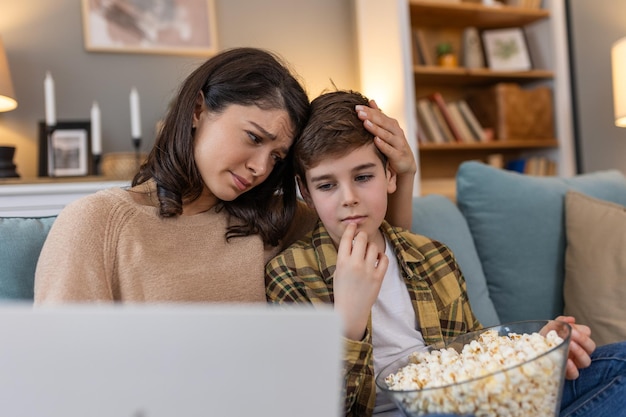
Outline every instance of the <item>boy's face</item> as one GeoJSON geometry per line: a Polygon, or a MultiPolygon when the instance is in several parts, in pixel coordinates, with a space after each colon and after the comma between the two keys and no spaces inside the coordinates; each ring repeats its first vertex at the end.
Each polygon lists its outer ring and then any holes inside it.
{"type": "Polygon", "coordinates": [[[348,224],[354,223],[358,224],[357,232],[362,231],[366,232],[370,241],[375,239],[379,236],[378,229],[386,215],[388,194],[394,192],[396,188],[396,174],[384,167],[375,150],[374,143],[354,149],[343,156],[334,158],[330,157],[326,158],[316,166],[306,172],[306,187],[301,187],[302,195],[309,206],[315,209],[317,213],[337,247],[348,224]]]}

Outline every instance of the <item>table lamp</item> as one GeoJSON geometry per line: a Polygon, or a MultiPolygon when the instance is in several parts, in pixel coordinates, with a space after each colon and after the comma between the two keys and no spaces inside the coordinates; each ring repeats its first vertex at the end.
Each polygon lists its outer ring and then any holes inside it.
{"type": "Polygon", "coordinates": [[[611,51],[612,67],[613,97],[614,109],[615,125],[619,127],[626,127],[626,36],[613,43],[611,51]]]}
{"type": "MultiPolygon", "coordinates": [[[[0,112],[10,111],[17,107],[17,103],[15,96],[7,59],[3,44],[0,37],[0,112]]],[[[0,146],[0,178],[13,177],[17,177],[19,176],[16,171],[16,167],[13,163],[13,158],[15,151],[15,147],[11,146],[0,146]]]]}

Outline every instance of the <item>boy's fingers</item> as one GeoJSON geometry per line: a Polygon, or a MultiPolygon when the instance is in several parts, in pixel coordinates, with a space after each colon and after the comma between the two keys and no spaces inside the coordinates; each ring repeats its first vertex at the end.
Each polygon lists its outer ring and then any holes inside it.
{"type": "Polygon", "coordinates": [[[381,270],[382,271],[386,271],[387,268],[389,264],[389,260],[387,256],[384,254],[380,254],[379,258],[377,258],[375,262],[374,267],[381,270]]]}
{"type": "Polygon", "coordinates": [[[357,228],[356,224],[349,224],[342,236],[339,244],[338,253],[340,254],[344,253],[345,254],[350,254],[352,250],[353,243],[354,243],[356,228],[357,228]]]}

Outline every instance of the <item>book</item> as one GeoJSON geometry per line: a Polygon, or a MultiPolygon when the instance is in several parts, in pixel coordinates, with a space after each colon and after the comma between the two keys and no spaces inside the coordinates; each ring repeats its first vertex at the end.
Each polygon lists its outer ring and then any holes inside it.
{"type": "MultiPolygon", "coordinates": [[[[418,128],[417,131],[417,135],[418,143],[423,144],[430,143],[431,141],[426,135],[423,128],[418,128]]],[[[419,114],[418,117],[418,122],[421,127],[423,122],[419,119],[419,114]]]]}
{"type": "Polygon", "coordinates": [[[551,160],[543,156],[531,156],[524,158],[520,158],[508,161],[505,165],[505,169],[521,173],[532,176],[551,176],[556,175],[556,164],[551,160]]]}
{"type": "Polygon", "coordinates": [[[431,102],[430,105],[432,109],[438,127],[444,138],[446,143],[453,143],[457,141],[457,139],[450,128],[450,127],[440,108],[435,103],[431,102]]]}
{"type": "Polygon", "coordinates": [[[475,142],[474,138],[471,132],[469,127],[465,121],[460,111],[456,102],[447,103],[448,111],[453,119],[456,126],[461,135],[461,142],[466,143],[470,143],[475,142]]]}
{"type": "Polygon", "coordinates": [[[472,133],[474,138],[478,141],[483,142],[487,141],[487,137],[485,133],[484,129],[469,106],[465,100],[462,99],[458,101],[458,106],[461,113],[463,117],[470,129],[472,133]]]}
{"type": "Polygon", "coordinates": [[[449,112],[446,101],[444,99],[441,93],[435,92],[427,96],[435,105],[439,110],[447,125],[450,132],[452,133],[453,139],[451,142],[462,142],[463,140],[462,134],[456,124],[449,112]]]}
{"type": "Polygon", "coordinates": [[[417,110],[419,115],[424,123],[424,127],[426,134],[430,140],[434,143],[445,143],[442,133],[439,131],[429,100],[425,98],[417,100],[417,110]]]}
{"type": "Polygon", "coordinates": [[[517,172],[520,173],[524,173],[525,171],[526,159],[522,158],[518,158],[520,159],[515,159],[508,161],[505,165],[505,169],[511,171],[517,172]]]}
{"type": "Polygon", "coordinates": [[[492,153],[494,154],[489,154],[487,157],[487,164],[496,168],[502,169],[505,166],[504,161],[504,155],[501,153],[492,153]]]}
{"type": "Polygon", "coordinates": [[[524,159],[525,163],[524,165],[523,172],[524,174],[529,175],[535,176],[539,175],[539,167],[540,163],[539,158],[535,157],[529,157],[524,159]]]}
{"type": "Polygon", "coordinates": [[[430,48],[426,38],[426,33],[424,29],[417,28],[413,30],[416,42],[425,65],[432,66],[436,65],[435,51],[430,48]]]}
{"type": "Polygon", "coordinates": [[[434,139],[433,139],[428,131],[427,132],[426,122],[422,114],[422,111],[418,108],[416,103],[417,128],[417,138],[419,143],[434,143],[434,139]]]}
{"type": "Polygon", "coordinates": [[[413,64],[416,65],[426,65],[424,57],[424,53],[422,51],[422,47],[420,44],[418,40],[417,31],[415,29],[412,34],[412,42],[413,64]]]}

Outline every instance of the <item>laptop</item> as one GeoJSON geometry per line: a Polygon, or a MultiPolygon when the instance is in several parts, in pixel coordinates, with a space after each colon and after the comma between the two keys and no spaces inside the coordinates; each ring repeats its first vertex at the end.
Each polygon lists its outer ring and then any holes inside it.
{"type": "Polygon", "coordinates": [[[148,417],[239,416],[278,417],[309,416],[340,416],[342,352],[340,319],[333,310],[295,306],[286,308],[261,305],[81,305],[34,308],[30,305],[0,304],[0,413],[7,417],[148,417]]]}

